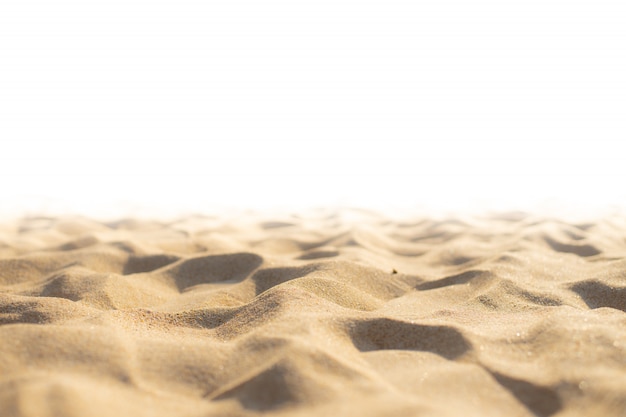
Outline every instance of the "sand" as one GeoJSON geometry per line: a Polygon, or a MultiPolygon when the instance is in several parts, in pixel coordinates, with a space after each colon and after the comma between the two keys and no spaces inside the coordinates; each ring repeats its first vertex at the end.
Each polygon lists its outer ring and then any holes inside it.
{"type": "Polygon", "coordinates": [[[165,222],[132,219],[106,223],[82,218],[27,218],[0,225],[0,416],[241,416],[263,414],[281,416],[626,416],[626,219],[615,215],[580,224],[520,213],[485,216],[393,220],[377,214],[354,210],[275,216],[260,215],[196,216],[165,222]]]}

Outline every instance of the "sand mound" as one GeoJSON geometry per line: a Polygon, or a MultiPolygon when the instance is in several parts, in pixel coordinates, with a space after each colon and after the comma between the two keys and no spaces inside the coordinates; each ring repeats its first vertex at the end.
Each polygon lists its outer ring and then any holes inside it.
{"type": "Polygon", "coordinates": [[[30,218],[0,227],[0,416],[144,416],[273,415],[444,416],[553,416],[626,415],[626,220],[616,217],[578,225],[524,214],[465,219],[394,221],[361,211],[272,219],[249,215],[240,217],[192,217],[169,223],[130,220],[104,224],[86,219],[30,218]]]}

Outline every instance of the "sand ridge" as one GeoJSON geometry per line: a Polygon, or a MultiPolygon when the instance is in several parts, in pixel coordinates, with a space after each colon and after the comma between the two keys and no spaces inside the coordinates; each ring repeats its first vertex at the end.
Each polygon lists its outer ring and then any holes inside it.
{"type": "Polygon", "coordinates": [[[166,222],[131,219],[105,223],[84,218],[26,218],[0,226],[0,408],[2,416],[136,416],[282,415],[531,416],[626,415],[626,219],[615,216],[581,224],[519,213],[462,218],[393,220],[376,213],[347,210],[300,215],[191,216],[166,222]]]}

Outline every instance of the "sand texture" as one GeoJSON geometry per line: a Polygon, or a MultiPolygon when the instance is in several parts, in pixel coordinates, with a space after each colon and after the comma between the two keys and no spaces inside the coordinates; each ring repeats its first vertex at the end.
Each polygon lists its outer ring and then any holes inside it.
{"type": "Polygon", "coordinates": [[[367,212],[347,211],[338,213],[316,212],[303,216],[234,215],[215,217],[189,217],[172,222],[129,220],[108,223],[79,218],[28,218],[0,225],[0,416],[245,416],[262,414],[284,416],[626,416],[626,219],[616,216],[585,223],[568,223],[551,218],[518,214],[471,218],[395,220],[367,212]]]}

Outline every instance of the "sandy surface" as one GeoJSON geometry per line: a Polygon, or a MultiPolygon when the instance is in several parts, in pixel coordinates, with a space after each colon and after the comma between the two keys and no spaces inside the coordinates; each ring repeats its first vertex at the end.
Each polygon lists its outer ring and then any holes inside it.
{"type": "Polygon", "coordinates": [[[626,416],[626,218],[612,217],[578,225],[549,218],[516,214],[467,219],[391,221],[373,214],[354,211],[331,215],[325,212],[302,217],[261,218],[257,216],[195,217],[167,223],[133,220],[105,223],[82,219],[30,218],[0,226],[0,416],[197,416],[266,414],[304,416],[343,415],[366,416],[626,416]]]}

